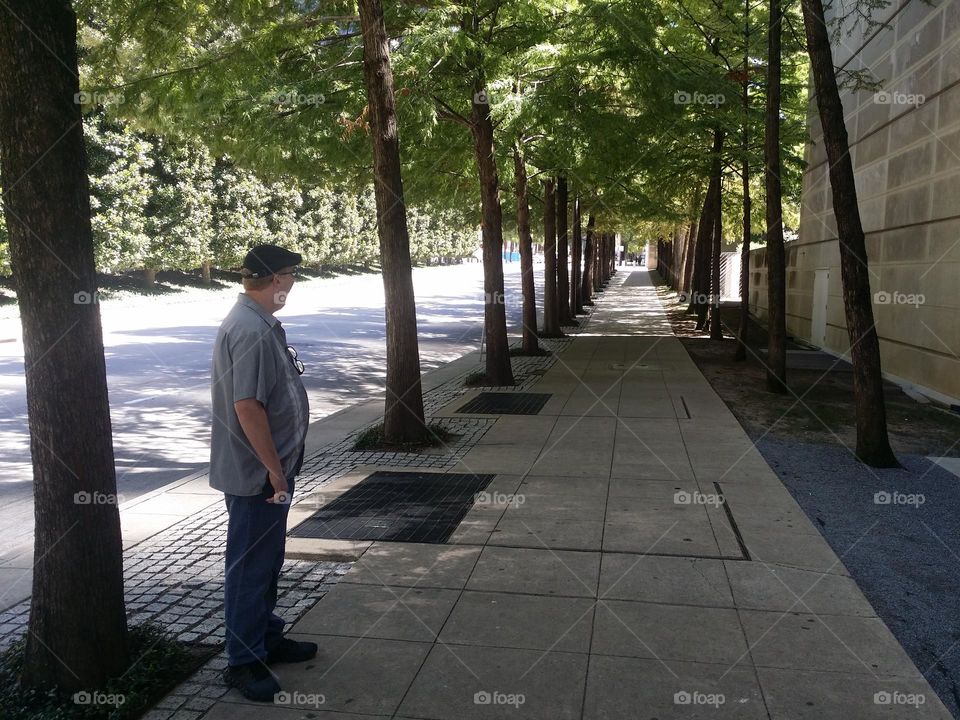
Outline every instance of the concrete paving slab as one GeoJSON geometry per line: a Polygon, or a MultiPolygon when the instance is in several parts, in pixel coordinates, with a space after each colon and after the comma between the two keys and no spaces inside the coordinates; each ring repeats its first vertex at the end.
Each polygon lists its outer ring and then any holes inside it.
{"type": "Polygon", "coordinates": [[[919,672],[884,623],[878,618],[740,610],[741,618],[751,649],[752,658],[758,667],[843,672],[859,675],[900,677],[910,679],[920,679],[919,672]]]}
{"type": "Polygon", "coordinates": [[[788,532],[752,532],[743,536],[744,543],[755,560],[770,564],[776,564],[803,569],[820,571],[837,575],[849,576],[849,573],[838,556],[821,536],[788,532]]]}
{"type": "Polygon", "coordinates": [[[563,417],[617,418],[618,393],[612,393],[599,400],[593,394],[582,393],[570,398],[559,414],[563,417]]]}
{"type": "MultiPolygon", "coordinates": [[[[811,535],[821,539],[822,536],[817,528],[805,515],[796,513],[791,510],[786,512],[778,512],[774,509],[768,511],[761,506],[752,506],[749,512],[741,512],[737,518],[738,526],[742,534],[746,537],[762,539],[770,534],[777,535],[786,534],[811,535]]],[[[741,506],[741,510],[746,510],[746,507],[741,506]]]]}
{"type": "Polygon", "coordinates": [[[9,608],[30,597],[32,593],[32,568],[22,568],[2,567],[0,571],[0,611],[9,608]]]}
{"type": "Polygon", "coordinates": [[[478,440],[478,445],[536,445],[545,443],[556,423],[556,416],[501,416],[487,432],[478,440]]]}
{"type": "Polygon", "coordinates": [[[484,548],[467,584],[468,590],[485,591],[514,592],[544,595],[587,597],[596,597],[599,574],[600,556],[598,552],[555,551],[545,549],[507,548],[489,546],[484,548]]]}
{"type": "Polygon", "coordinates": [[[393,587],[382,585],[366,585],[339,583],[296,623],[295,632],[316,635],[336,635],[430,642],[436,638],[459,595],[459,590],[416,587],[393,587]]]}
{"type": "MultiPolygon", "coordinates": [[[[311,696],[323,695],[323,710],[376,715],[393,715],[432,646],[427,643],[365,638],[295,635],[299,639],[310,639],[321,644],[317,658],[307,663],[274,666],[284,691],[303,700],[296,706],[315,711],[317,705],[309,701],[311,696]]],[[[236,702],[243,699],[237,691],[232,689],[225,699],[236,702]]]]}
{"type": "Polygon", "coordinates": [[[469,450],[452,469],[453,472],[492,473],[525,473],[534,465],[540,453],[540,447],[536,445],[521,446],[517,445],[478,445],[469,450]]]}
{"type": "Polygon", "coordinates": [[[26,569],[32,568],[34,564],[34,549],[32,540],[28,543],[23,543],[6,548],[0,555],[0,567],[26,569]]]}
{"type": "Polygon", "coordinates": [[[603,539],[603,552],[611,552],[649,554],[653,553],[694,557],[719,558],[723,557],[708,519],[700,508],[701,516],[698,521],[693,521],[687,514],[681,519],[663,517],[655,514],[640,522],[635,519],[620,521],[606,520],[603,539]]]}
{"type": "Polygon", "coordinates": [[[188,493],[206,495],[213,495],[222,498],[222,493],[210,487],[208,478],[204,472],[203,476],[194,478],[175,487],[177,493],[188,493]]]}
{"type": "Polygon", "coordinates": [[[604,524],[602,520],[586,521],[567,518],[539,517],[512,517],[505,513],[487,541],[489,545],[535,548],[547,548],[561,550],[584,550],[599,551],[603,542],[604,524]]]}
{"type": "Polygon", "coordinates": [[[372,541],[360,541],[312,538],[287,537],[284,556],[289,560],[300,559],[304,560],[349,562],[359,559],[362,555],[373,543],[372,541]]]}
{"type": "Polygon", "coordinates": [[[517,491],[521,494],[543,494],[552,493],[558,496],[565,495],[571,495],[576,498],[583,497],[588,497],[590,502],[605,498],[607,494],[608,479],[597,476],[604,471],[596,468],[593,475],[571,476],[545,476],[537,474],[531,474],[524,478],[517,491]]]}
{"type": "Polygon", "coordinates": [[[733,607],[733,598],[724,568],[723,561],[713,560],[607,553],[602,556],[599,592],[600,598],[608,600],[625,600],[727,607],[733,607]]]}
{"type": "Polygon", "coordinates": [[[648,659],[592,655],[590,659],[589,674],[583,714],[583,720],[608,720],[624,718],[655,718],[659,720],[688,720],[692,718],[724,720],[765,720],[767,716],[762,693],[753,669],[731,668],[725,664],[715,665],[706,663],[664,662],[648,659]]]}
{"type": "Polygon", "coordinates": [[[450,538],[448,542],[457,544],[476,545],[482,545],[486,543],[503,514],[506,508],[497,504],[479,504],[475,502],[450,538]]]}
{"type": "Polygon", "coordinates": [[[736,610],[721,608],[708,608],[680,605],[608,600],[601,600],[596,609],[591,654],[654,658],[667,662],[671,660],[724,663],[730,666],[748,662],[747,647],[736,610]]]}
{"type": "Polygon", "coordinates": [[[680,447],[665,447],[641,436],[633,436],[618,428],[617,437],[617,447],[614,453],[610,470],[612,478],[623,479],[673,479],[679,481],[695,479],[694,473],[684,450],[680,447]]]}
{"type": "Polygon", "coordinates": [[[439,637],[439,642],[461,645],[478,645],[587,653],[589,649],[595,602],[588,598],[546,597],[542,596],[465,591],[457,602],[439,637]]]}
{"type": "Polygon", "coordinates": [[[184,492],[179,491],[173,492],[168,492],[160,494],[143,501],[124,505],[124,511],[134,513],[138,516],[149,515],[187,515],[192,514],[212,505],[223,503],[223,494],[218,492],[210,493],[184,492]]]}
{"type": "Polygon", "coordinates": [[[680,513],[701,509],[706,501],[714,499],[706,496],[710,493],[703,493],[698,482],[691,480],[660,480],[616,478],[610,480],[610,488],[608,504],[610,511],[639,512],[654,510],[680,513]]]}
{"type": "MultiPolygon", "coordinates": [[[[289,693],[291,702],[290,706],[285,706],[274,703],[273,705],[261,703],[253,704],[237,702],[219,702],[203,715],[204,720],[259,720],[264,717],[268,720],[321,720],[379,720],[392,717],[388,715],[375,715],[331,712],[323,710],[316,710],[314,706],[308,711],[293,706],[294,693],[289,693]]],[[[280,700],[286,699],[286,695],[281,695],[280,700]]]]}
{"type": "MultiPolygon", "coordinates": [[[[123,546],[125,550],[165,530],[180,520],[184,516],[177,514],[163,514],[151,512],[141,513],[131,510],[121,512],[120,517],[123,546]]],[[[217,502],[223,502],[222,495],[217,502]]]]}
{"type": "Polygon", "coordinates": [[[579,654],[503,648],[435,645],[400,707],[400,713],[419,718],[472,720],[477,719],[507,720],[519,717],[541,720],[579,720],[587,669],[587,655],[579,654]]]}
{"type": "Polygon", "coordinates": [[[906,720],[949,720],[952,716],[926,682],[829,672],[819,672],[758,668],[758,673],[772,720],[906,720]]]}
{"type": "Polygon", "coordinates": [[[504,519],[513,520],[548,517],[556,519],[585,520],[603,522],[607,502],[605,495],[589,493],[581,495],[528,492],[518,492],[506,506],[504,519]]]}
{"type": "Polygon", "coordinates": [[[454,589],[463,588],[480,554],[481,547],[459,547],[447,545],[379,542],[373,544],[357,561],[341,582],[399,587],[434,587],[454,589]]]}
{"type": "Polygon", "coordinates": [[[731,588],[738,608],[786,612],[790,611],[815,613],[819,615],[850,615],[868,617],[875,617],[876,613],[854,581],[848,577],[755,562],[734,562],[726,561],[725,565],[731,588]]]}

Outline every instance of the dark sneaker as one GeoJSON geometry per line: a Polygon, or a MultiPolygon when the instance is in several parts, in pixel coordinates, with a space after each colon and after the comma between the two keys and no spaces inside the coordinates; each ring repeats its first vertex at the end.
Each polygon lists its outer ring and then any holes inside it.
{"type": "Polygon", "coordinates": [[[315,657],[319,648],[316,643],[303,641],[296,641],[287,637],[283,637],[275,647],[268,652],[266,660],[267,664],[282,663],[293,663],[304,662],[315,657]]]}
{"type": "Polygon", "coordinates": [[[228,686],[238,689],[245,698],[257,702],[273,702],[275,695],[281,691],[278,680],[262,661],[257,661],[235,666],[228,666],[223,675],[224,682],[228,686]]]}

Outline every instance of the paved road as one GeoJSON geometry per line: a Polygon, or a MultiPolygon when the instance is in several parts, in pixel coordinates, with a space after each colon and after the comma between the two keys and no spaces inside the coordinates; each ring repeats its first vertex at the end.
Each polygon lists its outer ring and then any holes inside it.
{"type": "MultiPolygon", "coordinates": [[[[196,291],[167,298],[136,298],[103,302],[102,313],[119,492],[126,501],[201,468],[208,460],[210,411],[209,378],[211,348],[219,323],[234,301],[238,288],[218,292],[196,291]]],[[[306,368],[304,379],[311,400],[311,416],[314,420],[383,392],[385,355],[384,298],[379,274],[299,281],[280,317],[306,368]]],[[[8,546],[28,538],[32,528],[32,483],[19,322],[0,321],[0,341],[17,336],[0,344],[0,540],[8,546]]],[[[422,366],[426,371],[478,347],[482,328],[482,266],[473,263],[414,270],[422,366]]],[[[520,263],[505,263],[506,304],[511,332],[520,330],[520,263]]]]}

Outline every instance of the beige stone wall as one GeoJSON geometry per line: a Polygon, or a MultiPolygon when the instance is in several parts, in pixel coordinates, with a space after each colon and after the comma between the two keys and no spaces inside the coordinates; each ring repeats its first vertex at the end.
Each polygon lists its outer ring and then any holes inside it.
{"type": "MultiPolygon", "coordinates": [[[[886,8],[890,27],[867,33],[863,22],[833,48],[835,64],[851,70],[868,69],[882,84],[881,92],[844,90],[842,95],[871,272],[871,286],[884,370],[888,374],[953,398],[960,398],[960,0],[927,4],[921,0],[912,0],[886,8]]],[[[810,340],[815,270],[829,268],[825,348],[837,353],[848,352],[839,268],[839,252],[822,131],[813,105],[808,126],[814,143],[807,146],[799,239],[787,245],[788,331],[799,339],[810,340]]],[[[763,249],[752,254],[751,307],[762,318],[767,307],[763,249]]]]}

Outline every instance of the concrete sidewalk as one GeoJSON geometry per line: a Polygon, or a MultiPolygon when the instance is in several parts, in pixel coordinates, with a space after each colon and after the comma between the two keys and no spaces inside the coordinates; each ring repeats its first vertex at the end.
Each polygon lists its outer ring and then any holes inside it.
{"type": "MultiPolygon", "coordinates": [[[[297,621],[290,633],[320,643],[315,662],[276,668],[285,692],[271,705],[250,704],[232,690],[202,716],[206,718],[431,718],[437,720],[484,718],[598,719],[603,718],[756,718],[791,719],[950,718],[948,712],[849,576],[843,564],[777,478],[672,333],[646,271],[617,273],[585,330],[568,343],[548,370],[524,389],[551,394],[546,406],[535,416],[500,416],[455,463],[425,471],[496,474],[482,501],[475,503],[447,545],[367,542],[354,547],[360,558],[335,586],[297,621]]],[[[384,464],[366,466],[340,478],[338,488],[323,487],[326,501],[384,464]]],[[[465,401],[461,396],[431,414],[442,418],[465,401]]]]}

